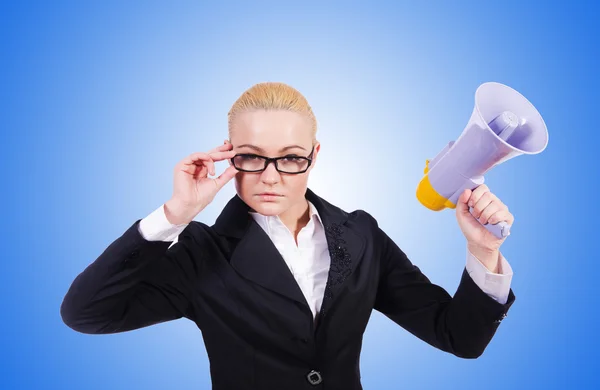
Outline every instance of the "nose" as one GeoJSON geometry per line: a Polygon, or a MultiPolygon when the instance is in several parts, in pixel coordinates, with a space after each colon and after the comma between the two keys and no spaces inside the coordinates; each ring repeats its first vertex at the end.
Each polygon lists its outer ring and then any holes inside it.
{"type": "Polygon", "coordinates": [[[280,174],[275,167],[274,163],[272,160],[267,166],[265,170],[261,173],[261,181],[266,184],[273,185],[271,184],[276,184],[280,179],[280,174]]]}

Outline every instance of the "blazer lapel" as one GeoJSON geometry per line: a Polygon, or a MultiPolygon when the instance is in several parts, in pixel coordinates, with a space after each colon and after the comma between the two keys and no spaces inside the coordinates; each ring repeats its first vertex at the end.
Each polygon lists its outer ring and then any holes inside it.
{"type": "MultiPolygon", "coordinates": [[[[250,207],[236,194],[228,203],[212,227],[220,234],[241,239],[231,256],[230,262],[233,268],[245,278],[266,288],[285,296],[302,304],[310,311],[305,297],[281,255],[269,237],[249,214],[250,207]]],[[[314,204],[324,225],[331,263],[319,317],[324,317],[335,302],[348,279],[358,266],[363,254],[365,243],[364,237],[349,226],[347,213],[316,195],[312,190],[307,189],[306,198],[314,204]]]]}
{"type": "Polygon", "coordinates": [[[264,230],[253,220],[252,220],[246,233],[238,245],[233,253],[230,261],[233,268],[244,277],[262,286],[303,304],[310,313],[310,308],[300,288],[282,256],[264,230]]]}
{"type": "Polygon", "coordinates": [[[365,240],[363,236],[352,229],[348,223],[348,213],[337,207],[327,202],[308,189],[306,197],[315,205],[323,222],[331,262],[326,285],[324,295],[319,314],[319,320],[325,317],[349,279],[349,277],[357,268],[362,259],[365,246],[365,240]]]}
{"type": "Polygon", "coordinates": [[[311,312],[305,297],[282,256],[266,233],[249,214],[250,208],[236,195],[228,203],[215,223],[214,227],[220,234],[241,238],[231,256],[230,264],[241,276],[270,290],[296,301],[305,306],[307,311],[311,312]]]}

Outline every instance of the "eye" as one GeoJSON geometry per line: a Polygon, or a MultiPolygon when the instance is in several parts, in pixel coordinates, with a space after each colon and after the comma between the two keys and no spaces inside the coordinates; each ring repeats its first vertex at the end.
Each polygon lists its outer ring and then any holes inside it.
{"type": "Polygon", "coordinates": [[[256,155],[246,154],[248,155],[240,155],[237,157],[245,161],[252,161],[260,159],[260,157],[256,155]]]}
{"type": "Polygon", "coordinates": [[[298,162],[304,160],[301,157],[293,155],[289,155],[284,157],[284,161],[289,162],[298,162]]]}

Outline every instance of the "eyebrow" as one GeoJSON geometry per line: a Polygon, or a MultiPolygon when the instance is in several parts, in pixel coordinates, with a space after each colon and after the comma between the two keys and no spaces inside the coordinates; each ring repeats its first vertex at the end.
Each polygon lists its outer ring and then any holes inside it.
{"type": "MultiPolygon", "coordinates": [[[[244,144],[235,148],[235,149],[239,149],[245,147],[250,148],[257,151],[261,153],[265,152],[264,151],[263,149],[257,146],[249,144],[244,144]]],[[[289,145],[279,150],[280,153],[286,151],[290,149],[298,148],[306,151],[308,150],[303,147],[298,145],[289,145]]]]}

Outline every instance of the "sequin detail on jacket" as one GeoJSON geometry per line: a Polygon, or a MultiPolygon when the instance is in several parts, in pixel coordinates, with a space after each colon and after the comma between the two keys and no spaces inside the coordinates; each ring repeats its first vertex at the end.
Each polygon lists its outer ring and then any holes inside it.
{"type": "Polygon", "coordinates": [[[334,287],[343,282],[351,272],[351,264],[350,255],[345,245],[346,241],[340,237],[344,228],[339,224],[332,224],[325,227],[329,251],[331,257],[331,261],[327,284],[326,285],[324,295],[324,301],[322,307],[322,315],[325,315],[324,305],[325,307],[325,301],[332,299],[334,287]]]}

